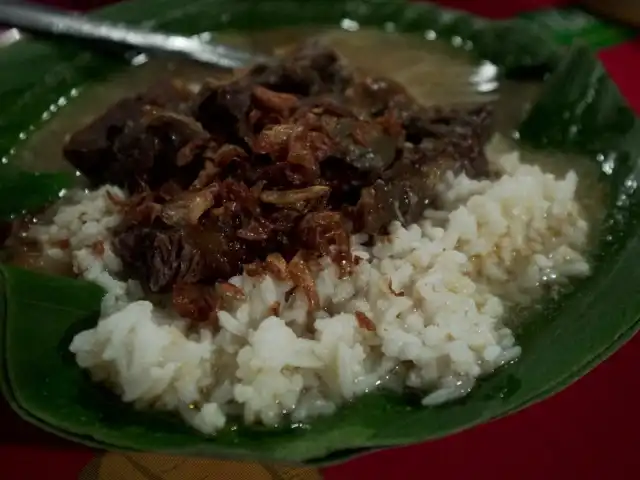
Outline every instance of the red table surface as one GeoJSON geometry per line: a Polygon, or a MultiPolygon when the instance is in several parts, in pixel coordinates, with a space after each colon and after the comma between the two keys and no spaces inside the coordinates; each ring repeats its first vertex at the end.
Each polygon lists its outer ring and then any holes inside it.
{"type": "MultiPolygon", "coordinates": [[[[636,452],[640,442],[640,381],[636,369],[640,367],[640,336],[636,336],[619,351],[587,376],[554,397],[511,416],[444,439],[414,446],[378,452],[323,471],[328,480],[348,478],[389,479],[398,474],[405,478],[433,477],[438,478],[462,478],[523,479],[627,479],[640,477],[640,455],[636,452]]],[[[3,402],[0,406],[0,456],[1,476],[12,480],[38,478],[54,472],[58,478],[75,478],[94,453],[38,431],[17,418],[3,402]]],[[[636,110],[640,110],[640,39],[601,52],[601,57],[608,70],[636,110]]],[[[511,0],[507,3],[494,0],[448,0],[441,3],[491,17],[505,17],[542,7],[564,5],[572,2],[556,0],[511,0]]],[[[92,8],[109,2],[104,0],[43,0],[43,2],[76,9],[92,8]]]]}

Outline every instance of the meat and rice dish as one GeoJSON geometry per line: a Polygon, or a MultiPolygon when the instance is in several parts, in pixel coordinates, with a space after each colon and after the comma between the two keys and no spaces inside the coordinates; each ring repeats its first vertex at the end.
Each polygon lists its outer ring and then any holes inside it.
{"type": "Polygon", "coordinates": [[[81,367],[135,406],[178,412],[186,422],[205,434],[213,434],[236,419],[270,425],[331,414],[343,403],[376,389],[421,391],[423,405],[432,406],[466,395],[478,378],[517,358],[521,350],[505,319],[511,308],[530,304],[553,286],[590,273],[586,252],[589,226],[575,196],[578,178],[573,171],[560,178],[519,160],[518,152],[501,153],[495,147],[492,104],[423,106],[399,83],[352,68],[332,48],[311,40],[271,64],[257,65],[226,80],[207,80],[197,92],[178,82],[163,81],[137,96],[123,99],[66,140],[64,157],[91,182],[91,189],[72,191],[40,221],[21,232],[20,241],[36,244],[45,258],[104,288],[101,318],[95,327],[77,334],[69,347],[81,367]]]}

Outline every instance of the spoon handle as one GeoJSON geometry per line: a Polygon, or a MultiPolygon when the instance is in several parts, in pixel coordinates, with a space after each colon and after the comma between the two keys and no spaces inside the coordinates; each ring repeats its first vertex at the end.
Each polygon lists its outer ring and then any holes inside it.
{"type": "Polygon", "coordinates": [[[0,4],[0,23],[27,31],[117,44],[143,51],[165,52],[183,55],[201,62],[208,63],[227,68],[235,68],[245,66],[258,60],[265,61],[263,57],[228,46],[203,42],[197,38],[178,35],[157,33],[138,28],[91,19],[85,16],[37,6],[27,3],[0,4]]]}

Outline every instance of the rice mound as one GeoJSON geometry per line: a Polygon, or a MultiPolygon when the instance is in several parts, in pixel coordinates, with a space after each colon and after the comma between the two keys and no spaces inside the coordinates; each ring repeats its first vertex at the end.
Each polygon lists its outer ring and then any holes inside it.
{"type": "Polygon", "coordinates": [[[509,307],[531,302],[544,293],[544,285],[561,284],[571,277],[589,275],[589,264],[582,254],[587,246],[588,226],[574,197],[578,180],[574,171],[559,179],[535,166],[522,164],[517,153],[502,155],[490,155],[492,166],[500,175],[496,180],[473,181],[464,175],[447,175],[439,191],[444,210],[425,212],[425,221],[404,227],[394,222],[387,236],[376,238],[370,248],[364,235],[352,237],[354,253],[362,259],[351,278],[339,279],[336,266],[324,258],[314,274],[321,307],[309,320],[304,293],[285,294],[293,285],[268,277],[236,276],[228,281],[243,289],[247,297],[219,314],[220,332],[189,333],[187,322],[143,299],[138,283],[119,278],[122,266],[109,247],[110,230],[121,220],[108,195],[125,196],[114,186],[75,194],[70,204],[61,205],[50,225],[34,227],[30,234],[44,242],[48,256],[69,255],[76,272],[106,289],[100,322],[93,328],[77,334],[70,346],[79,366],[89,371],[95,380],[108,383],[126,403],[179,412],[187,423],[208,435],[224,427],[229,416],[241,415],[246,423],[279,424],[285,415],[296,423],[333,412],[341,403],[378,388],[402,389],[409,386],[425,392],[423,405],[435,405],[466,395],[480,377],[517,358],[522,351],[504,320],[509,307]],[[52,246],[59,239],[69,239],[69,253],[52,246]],[[279,316],[271,315],[274,302],[280,302],[279,316]],[[104,247],[97,253],[93,246],[98,240],[104,247]]]}

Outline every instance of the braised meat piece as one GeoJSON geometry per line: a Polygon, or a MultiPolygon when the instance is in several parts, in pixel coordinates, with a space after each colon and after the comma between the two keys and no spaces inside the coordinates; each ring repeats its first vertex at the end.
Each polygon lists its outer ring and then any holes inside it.
{"type": "Polygon", "coordinates": [[[316,39],[304,43],[297,48],[287,57],[270,65],[258,65],[252,68],[248,74],[248,80],[274,91],[292,94],[304,97],[315,96],[325,94],[343,94],[353,80],[353,73],[341,60],[337,52],[316,39]]]}
{"type": "Polygon", "coordinates": [[[242,78],[225,84],[205,83],[198,96],[195,109],[195,118],[213,135],[234,143],[250,137],[250,130],[248,120],[252,97],[250,88],[242,78]]]}
{"type": "Polygon", "coordinates": [[[398,152],[402,145],[404,136],[402,131],[392,132],[385,131],[385,127],[377,122],[348,118],[340,118],[326,123],[326,128],[331,138],[336,143],[332,154],[340,159],[362,171],[375,173],[384,171],[395,161],[398,152]]]}
{"type": "Polygon", "coordinates": [[[149,91],[132,98],[119,101],[98,118],[71,136],[64,145],[64,154],[69,162],[94,184],[112,183],[137,192],[144,184],[155,188],[176,173],[172,167],[177,152],[191,142],[209,137],[207,133],[192,117],[185,115],[194,96],[186,87],[178,83],[163,82],[149,91]]]}
{"type": "Polygon", "coordinates": [[[420,147],[428,159],[436,159],[453,157],[457,162],[461,163],[470,174],[486,175],[488,166],[484,153],[484,146],[492,133],[493,109],[488,103],[466,109],[454,108],[444,108],[439,106],[427,107],[414,106],[408,109],[397,108],[398,116],[401,118],[407,141],[420,147]]]}
{"type": "Polygon", "coordinates": [[[204,264],[201,251],[193,248],[180,230],[176,229],[159,229],[135,226],[124,230],[116,238],[114,244],[115,250],[128,270],[154,293],[170,287],[175,283],[194,283],[204,279],[204,264]]]}
{"type": "Polygon", "coordinates": [[[305,295],[311,308],[319,304],[313,284],[312,266],[319,257],[328,257],[339,266],[342,275],[349,275],[354,264],[349,235],[359,232],[382,234],[394,219],[408,225],[420,219],[426,207],[437,206],[436,188],[446,171],[464,172],[473,177],[488,173],[483,148],[491,132],[492,106],[478,105],[467,108],[427,107],[418,104],[402,86],[385,78],[370,77],[347,67],[337,53],[317,42],[308,42],[277,62],[255,66],[225,82],[207,81],[195,96],[178,88],[151,91],[119,103],[71,138],[64,149],[68,159],[95,183],[110,182],[127,187],[132,197],[121,205],[124,219],[115,233],[114,248],[129,273],[151,291],[171,293],[176,310],[185,317],[215,326],[215,310],[225,302],[242,297],[243,291],[224,281],[244,271],[251,276],[269,273],[278,279],[291,281],[305,295]]]}

